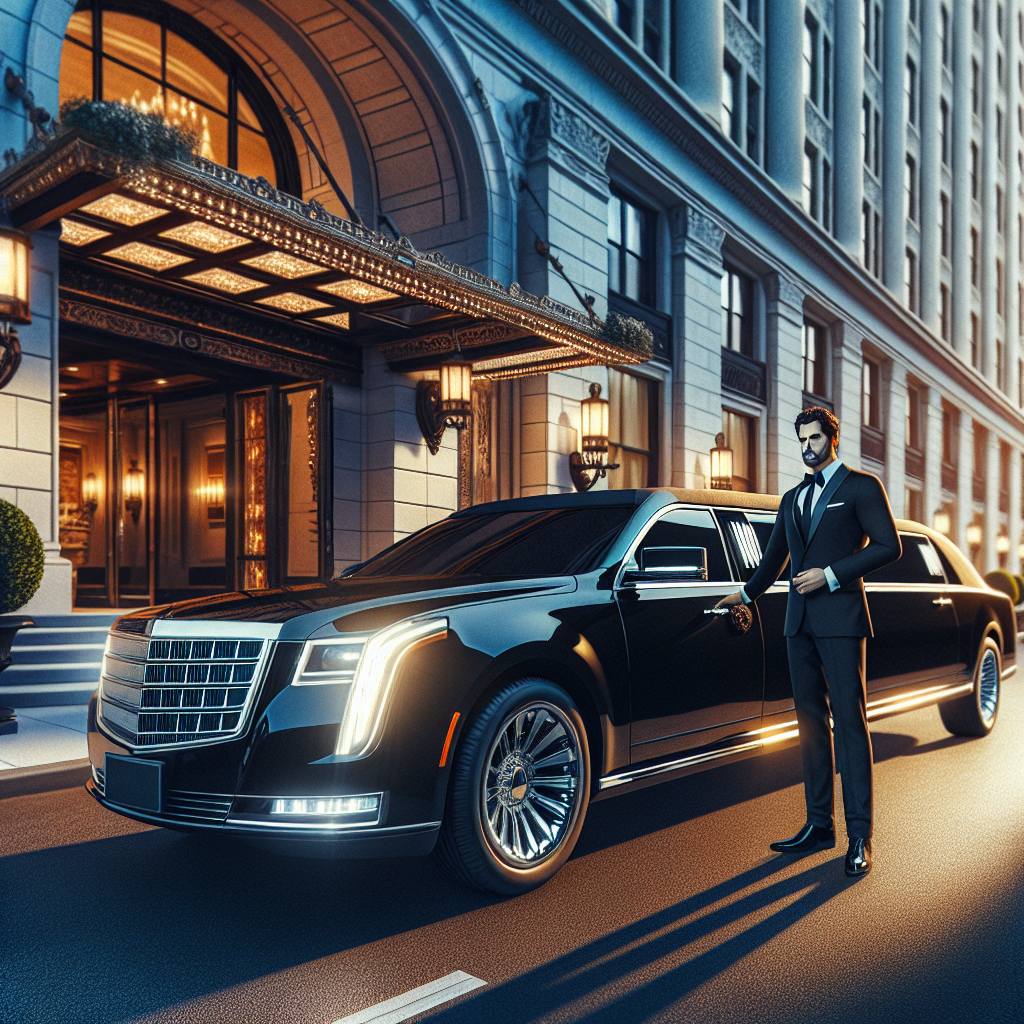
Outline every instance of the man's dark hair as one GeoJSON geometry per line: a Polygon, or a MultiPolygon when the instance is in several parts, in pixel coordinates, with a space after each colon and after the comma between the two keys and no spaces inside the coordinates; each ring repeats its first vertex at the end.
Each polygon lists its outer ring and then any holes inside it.
{"type": "Polygon", "coordinates": [[[837,448],[839,443],[840,426],[838,418],[829,410],[823,407],[814,406],[802,410],[797,416],[794,423],[794,428],[798,436],[800,425],[807,425],[816,421],[820,422],[823,432],[829,437],[833,448],[837,448]]]}

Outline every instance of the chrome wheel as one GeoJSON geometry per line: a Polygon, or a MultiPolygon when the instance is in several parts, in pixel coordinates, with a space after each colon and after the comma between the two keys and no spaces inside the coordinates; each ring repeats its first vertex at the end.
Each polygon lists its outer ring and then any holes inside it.
{"type": "Polygon", "coordinates": [[[990,723],[994,717],[998,708],[1000,680],[998,660],[994,651],[990,648],[985,650],[979,669],[979,702],[981,718],[986,725],[990,723]]]}
{"type": "Polygon", "coordinates": [[[580,783],[580,738],[574,725],[561,709],[547,702],[534,702],[508,716],[500,725],[488,751],[482,779],[481,809],[488,841],[505,861],[516,866],[534,866],[556,853],[571,830],[579,811],[582,795],[580,783]]]}

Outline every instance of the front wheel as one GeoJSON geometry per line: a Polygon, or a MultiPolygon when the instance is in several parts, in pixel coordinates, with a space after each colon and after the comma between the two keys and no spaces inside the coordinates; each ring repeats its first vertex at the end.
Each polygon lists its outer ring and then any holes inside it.
{"type": "Polygon", "coordinates": [[[982,641],[975,670],[973,691],[960,698],[938,706],[944,727],[952,734],[979,737],[987,735],[993,728],[998,712],[1001,678],[1001,660],[998,646],[990,635],[982,641]]]}
{"type": "Polygon", "coordinates": [[[494,695],[470,726],[454,762],[447,809],[434,855],[435,862],[451,879],[502,895],[514,895],[534,889],[552,877],[569,857],[578,838],[589,802],[590,764],[585,728],[577,707],[564,691],[545,679],[523,679],[494,695]]]}

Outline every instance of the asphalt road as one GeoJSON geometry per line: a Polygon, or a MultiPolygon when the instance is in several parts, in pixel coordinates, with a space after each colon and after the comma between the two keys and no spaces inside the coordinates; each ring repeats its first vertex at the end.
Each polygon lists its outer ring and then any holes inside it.
{"type": "Polygon", "coordinates": [[[845,846],[797,860],[771,855],[766,844],[793,831],[803,820],[798,754],[787,750],[593,805],[574,858],[546,888],[517,899],[499,900],[449,884],[424,860],[333,862],[289,859],[242,846],[149,828],[112,815],[76,789],[0,803],[0,1022],[154,1021],[331,1022],[458,970],[488,984],[420,1019],[441,1022],[673,1021],[808,1022],[1019,1021],[1024,1013],[1024,744],[1024,673],[1006,682],[997,729],[983,741],[948,737],[934,707],[877,723],[875,871],[865,879],[850,882],[841,869],[845,846]]]}

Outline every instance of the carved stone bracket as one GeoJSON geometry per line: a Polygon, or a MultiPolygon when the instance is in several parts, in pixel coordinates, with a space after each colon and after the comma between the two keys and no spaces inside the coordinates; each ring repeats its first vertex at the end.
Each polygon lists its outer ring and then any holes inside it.
{"type": "Polygon", "coordinates": [[[701,211],[687,204],[681,204],[671,210],[670,224],[672,237],[672,250],[674,254],[687,254],[699,259],[708,264],[710,269],[720,270],[722,260],[721,248],[725,238],[725,231],[713,220],[701,211]]]}
{"type": "Polygon", "coordinates": [[[602,192],[607,190],[606,164],[610,148],[609,140],[590,125],[579,115],[552,96],[546,96],[538,100],[532,101],[523,108],[529,127],[528,157],[532,160],[546,157],[555,161],[574,174],[602,192]]]}
{"type": "Polygon", "coordinates": [[[802,310],[805,293],[795,282],[777,273],[767,275],[764,279],[765,292],[769,302],[783,303],[798,311],[802,310]]]}

